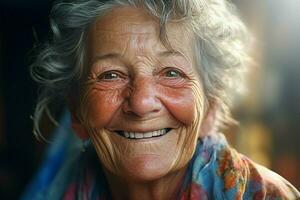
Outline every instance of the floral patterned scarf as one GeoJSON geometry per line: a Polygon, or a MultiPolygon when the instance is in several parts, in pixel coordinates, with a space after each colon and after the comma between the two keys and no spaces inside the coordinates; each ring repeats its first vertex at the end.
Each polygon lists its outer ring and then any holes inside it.
{"type": "MultiPolygon", "coordinates": [[[[215,134],[199,141],[194,155],[189,164],[181,189],[178,199],[182,200],[233,199],[300,199],[300,193],[287,181],[275,173],[255,163],[229,146],[225,138],[222,134],[215,134]]],[[[81,152],[79,143],[69,131],[57,130],[59,132],[47,154],[45,161],[40,170],[25,192],[21,199],[26,200],[51,200],[58,199],[71,200],[75,199],[80,200],[98,200],[111,199],[107,183],[103,174],[96,154],[92,146],[86,152],[81,152]]]]}

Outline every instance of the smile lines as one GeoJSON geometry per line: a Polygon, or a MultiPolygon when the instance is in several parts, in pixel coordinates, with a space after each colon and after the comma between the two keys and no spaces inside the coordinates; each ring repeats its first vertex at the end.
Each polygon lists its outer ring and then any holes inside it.
{"type": "Polygon", "coordinates": [[[155,137],[162,136],[168,133],[171,129],[167,128],[158,130],[155,131],[142,133],[138,132],[133,132],[121,131],[117,131],[118,134],[124,137],[131,139],[137,139],[150,138],[155,137]]]}

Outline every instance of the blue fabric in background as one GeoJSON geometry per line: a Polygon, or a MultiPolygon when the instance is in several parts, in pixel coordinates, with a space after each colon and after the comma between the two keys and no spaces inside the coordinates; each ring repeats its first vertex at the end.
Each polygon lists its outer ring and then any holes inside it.
{"type": "Polygon", "coordinates": [[[50,141],[47,151],[45,152],[44,159],[42,163],[40,168],[34,177],[25,190],[23,194],[20,199],[23,200],[32,200],[34,194],[42,194],[48,187],[51,184],[62,165],[67,158],[68,151],[74,147],[79,149],[80,144],[79,140],[75,137],[70,128],[70,114],[66,111],[61,118],[59,124],[61,125],[55,129],[51,140],[50,141]]]}

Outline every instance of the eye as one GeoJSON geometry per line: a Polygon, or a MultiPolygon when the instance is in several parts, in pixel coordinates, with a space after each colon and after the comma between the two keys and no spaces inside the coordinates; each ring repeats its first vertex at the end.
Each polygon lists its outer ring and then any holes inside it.
{"type": "Polygon", "coordinates": [[[180,76],[179,72],[174,70],[170,70],[166,72],[166,76],[169,77],[176,77],[180,76]]]}
{"type": "Polygon", "coordinates": [[[174,69],[167,68],[164,73],[165,76],[169,78],[175,78],[182,77],[183,75],[181,71],[174,69]]]}
{"type": "Polygon", "coordinates": [[[115,71],[109,71],[102,73],[99,77],[100,80],[115,80],[121,78],[121,77],[120,73],[119,73],[115,71]]]}

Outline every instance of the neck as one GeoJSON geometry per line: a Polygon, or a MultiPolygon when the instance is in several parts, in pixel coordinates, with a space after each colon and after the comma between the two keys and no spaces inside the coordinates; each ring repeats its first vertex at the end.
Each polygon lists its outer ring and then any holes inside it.
{"type": "Polygon", "coordinates": [[[113,174],[106,170],[104,170],[108,183],[110,189],[111,195],[114,200],[122,200],[126,199],[131,200],[141,200],[139,199],[148,200],[156,200],[171,199],[175,199],[179,192],[180,192],[184,177],[187,167],[179,170],[171,174],[166,175],[166,176],[156,180],[146,181],[141,181],[126,179],[123,177],[119,177],[113,174]]]}

